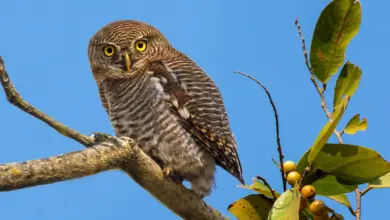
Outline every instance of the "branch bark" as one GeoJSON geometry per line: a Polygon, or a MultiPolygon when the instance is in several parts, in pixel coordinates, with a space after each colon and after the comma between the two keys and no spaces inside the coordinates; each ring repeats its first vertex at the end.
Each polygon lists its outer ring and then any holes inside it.
{"type": "Polygon", "coordinates": [[[0,191],[10,191],[34,186],[48,184],[73,179],[92,175],[107,170],[119,168],[122,166],[123,162],[130,154],[130,145],[117,146],[112,142],[103,142],[105,143],[98,144],[94,147],[88,148],[82,151],[77,151],[57,156],[46,158],[33,160],[17,163],[0,164],[0,191]]]}
{"type": "Polygon", "coordinates": [[[63,135],[77,141],[88,148],[84,150],[53,157],[28,161],[19,163],[12,163],[0,165],[0,191],[7,191],[40,185],[53,183],[86,176],[113,169],[120,169],[127,173],[130,177],[168,208],[184,219],[228,219],[206,203],[190,190],[184,187],[184,186],[164,177],[161,168],[137,146],[133,140],[128,138],[120,138],[108,136],[102,142],[97,143],[94,138],[80,133],[66,126],[35,108],[24,100],[19,94],[12,84],[10,80],[1,57],[0,58],[0,80],[8,100],[12,104],[29,114],[44,122],[63,135]]]}

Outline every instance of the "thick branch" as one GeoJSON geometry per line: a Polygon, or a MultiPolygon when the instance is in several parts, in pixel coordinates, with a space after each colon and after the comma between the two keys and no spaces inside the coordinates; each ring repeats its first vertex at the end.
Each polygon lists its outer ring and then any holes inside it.
{"type": "Polygon", "coordinates": [[[161,168],[136,145],[134,141],[128,138],[120,138],[111,137],[109,140],[90,148],[84,150],[53,157],[28,161],[19,163],[12,163],[0,165],[0,191],[6,191],[15,190],[24,188],[34,186],[58,182],[82,177],[113,169],[120,169],[124,171],[151,194],[159,200],[167,207],[180,216],[185,219],[225,219],[224,216],[209,206],[193,193],[181,184],[176,183],[169,179],[164,178],[161,168]]]}
{"type": "Polygon", "coordinates": [[[111,137],[103,143],[93,147],[94,138],[82,134],[66,126],[30,105],[21,97],[12,84],[5,69],[2,58],[0,56],[0,79],[8,99],[10,103],[47,124],[63,135],[73,139],[87,147],[92,147],[82,151],[69,153],[59,156],[46,159],[34,160],[22,163],[13,163],[0,165],[0,189],[4,191],[14,190],[27,187],[57,182],[90,175],[107,170],[118,168],[124,171],[139,184],[168,208],[181,217],[185,219],[228,219],[213,208],[207,205],[204,201],[182,185],[174,182],[170,179],[164,178],[161,168],[136,145],[133,140],[126,138],[122,139],[111,137]]]}
{"type": "Polygon", "coordinates": [[[209,206],[193,192],[189,190],[181,184],[176,183],[169,179],[165,178],[159,165],[156,163],[141,150],[138,147],[137,151],[132,151],[132,155],[126,160],[122,169],[131,176],[134,181],[135,181],[161,202],[168,208],[180,216],[185,219],[228,219],[213,208],[209,206]]]}
{"type": "Polygon", "coordinates": [[[82,151],[73,152],[62,155],[41,159],[32,160],[18,163],[11,163],[0,165],[0,191],[7,191],[20,189],[28,187],[53,183],[73,179],[95,174],[104,171],[120,167],[119,161],[123,161],[128,157],[130,149],[128,145],[122,147],[114,146],[111,142],[106,142],[91,148],[88,148],[82,151]]]}

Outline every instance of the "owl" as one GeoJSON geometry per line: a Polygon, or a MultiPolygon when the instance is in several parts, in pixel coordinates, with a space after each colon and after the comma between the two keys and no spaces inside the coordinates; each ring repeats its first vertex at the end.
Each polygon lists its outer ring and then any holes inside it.
{"type": "Polygon", "coordinates": [[[154,27],[143,22],[131,20],[123,20],[108,24],[100,29],[90,40],[88,50],[89,61],[94,78],[97,84],[100,97],[103,106],[106,111],[117,136],[126,136],[134,139],[143,151],[160,165],[165,176],[179,182],[188,181],[191,185],[191,190],[201,197],[209,196],[215,186],[215,173],[217,164],[243,183],[242,170],[236,147],[236,141],[231,129],[222,97],[213,80],[193,61],[183,53],[173,47],[162,33],[154,27]]]}

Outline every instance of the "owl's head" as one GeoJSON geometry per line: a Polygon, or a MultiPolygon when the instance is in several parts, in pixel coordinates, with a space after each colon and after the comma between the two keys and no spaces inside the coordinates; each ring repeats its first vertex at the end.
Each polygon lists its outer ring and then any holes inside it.
{"type": "Polygon", "coordinates": [[[172,48],[167,40],[159,30],[148,24],[139,21],[129,20],[124,20],[111,23],[100,29],[91,39],[89,43],[88,52],[89,59],[93,75],[98,83],[110,77],[119,77],[128,76],[136,73],[143,69],[148,62],[160,59],[172,52],[172,48]]]}

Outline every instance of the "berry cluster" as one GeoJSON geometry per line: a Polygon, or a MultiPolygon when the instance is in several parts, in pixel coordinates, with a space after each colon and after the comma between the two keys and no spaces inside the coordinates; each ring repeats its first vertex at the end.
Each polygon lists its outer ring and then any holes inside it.
{"type": "MultiPolygon", "coordinates": [[[[300,188],[301,199],[300,197],[300,205],[299,212],[302,212],[309,204],[309,209],[313,214],[315,220],[322,220],[329,219],[329,214],[327,208],[322,200],[314,200],[316,193],[315,187],[311,185],[305,185],[300,188]]],[[[302,178],[300,173],[296,171],[296,164],[292,161],[286,161],[283,165],[284,171],[287,176],[286,177],[288,183],[293,186],[300,183],[302,178]]]]}

